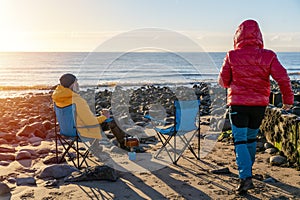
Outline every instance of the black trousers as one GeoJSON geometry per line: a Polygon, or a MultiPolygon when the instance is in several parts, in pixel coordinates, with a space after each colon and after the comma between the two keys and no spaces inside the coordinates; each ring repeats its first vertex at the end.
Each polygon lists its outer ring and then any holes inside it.
{"type": "Polygon", "coordinates": [[[257,129],[259,128],[264,117],[265,113],[266,106],[236,106],[234,105],[229,107],[229,111],[231,116],[232,124],[239,128],[245,128],[245,127],[253,129],[257,129]]]}

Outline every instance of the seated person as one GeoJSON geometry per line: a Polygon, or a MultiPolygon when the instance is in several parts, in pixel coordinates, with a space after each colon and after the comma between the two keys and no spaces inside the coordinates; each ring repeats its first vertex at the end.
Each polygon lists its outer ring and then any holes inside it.
{"type": "MultiPolygon", "coordinates": [[[[91,112],[90,108],[85,99],[82,98],[78,93],[79,89],[79,85],[76,77],[72,74],[67,73],[60,77],[60,85],[57,86],[53,94],[52,93],[52,98],[57,107],[65,107],[75,103],[76,107],[76,125],[79,127],[88,126],[88,125],[105,124],[105,120],[110,117],[109,110],[105,109],[101,110],[101,115],[97,117],[91,112]]],[[[116,124],[113,120],[112,122],[107,122],[107,124],[116,138],[121,148],[126,149],[124,143],[126,135],[116,124]]],[[[82,129],[78,128],[78,130],[81,136],[92,138],[101,139],[101,132],[102,130],[100,126],[99,127],[93,128],[86,128],[82,129]]]]}

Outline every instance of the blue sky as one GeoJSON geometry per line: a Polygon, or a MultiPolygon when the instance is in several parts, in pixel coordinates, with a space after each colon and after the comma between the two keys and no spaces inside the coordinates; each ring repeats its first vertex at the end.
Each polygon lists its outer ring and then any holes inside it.
{"type": "Polygon", "coordinates": [[[232,40],[235,29],[243,20],[251,18],[258,21],[262,30],[266,47],[278,51],[300,51],[300,0],[294,0],[218,0],[103,0],[45,0],[41,1],[35,0],[1,0],[0,5],[0,51],[91,51],[103,42],[125,32],[143,28],[156,28],[172,30],[185,35],[195,41],[207,51],[226,51],[232,48],[232,40]]]}

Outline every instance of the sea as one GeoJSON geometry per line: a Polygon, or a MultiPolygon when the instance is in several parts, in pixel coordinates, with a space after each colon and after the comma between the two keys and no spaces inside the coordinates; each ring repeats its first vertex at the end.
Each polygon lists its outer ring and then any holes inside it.
{"type": "MultiPolygon", "coordinates": [[[[96,89],[112,89],[116,86],[131,87],[137,87],[148,84],[168,85],[173,84],[177,85],[182,84],[192,84],[204,81],[216,82],[219,71],[227,52],[128,52],[29,52],[0,52],[0,98],[4,98],[20,96],[30,93],[38,93],[47,92],[52,88],[59,83],[59,77],[65,73],[71,73],[77,76],[80,87],[83,91],[89,88],[96,89]]],[[[277,54],[280,61],[287,70],[292,80],[300,80],[300,52],[278,52],[277,54]]]]}

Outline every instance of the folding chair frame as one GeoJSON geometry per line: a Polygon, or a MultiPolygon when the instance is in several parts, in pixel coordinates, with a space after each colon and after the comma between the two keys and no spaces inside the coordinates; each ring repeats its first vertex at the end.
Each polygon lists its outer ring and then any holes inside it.
{"type": "MultiPolygon", "coordinates": [[[[62,162],[67,154],[70,158],[74,166],[79,169],[82,167],[82,166],[84,162],[87,167],[89,166],[86,160],[87,157],[89,153],[89,150],[87,150],[83,153],[82,154],[79,150],[79,144],[80,138],[76,127],[76,136],[72,137],[67,137],[60,134],[56,126],[60,124],[59,123],[57,124],[57,119],[55,109],[56,106],[58,109],[62,109],[65,107],[59,107],[54,104],[54,109],[55,129],[55,133],[56,153],[56,160],[58,164],[62,162]],[[61,143],[64,149],[64,151],[60,159],[58,157],[58,141],[61,143]],[[74,159],[69,151],[71,149],[75,150],[76,154],[77,164],[74,160],[74,159]],[[81,163],[80,161],[80,157],[82,158],[81,163]]],[[[75,118],[76,120],[75,112],[74,115],[74,123],[76,124],[75,118]]],[[[70,106],[74,106],[72,103],[70,106]]]]}
{"type": "MultiPolygon", "coordinates": [[[[179,130],[176,130],[177,126],[176,112],[177,112],[176,106],[174,106],[174,113],[175,117],[174,120],[174,124],[172,127],[175,129],[169,132],[173,134],[167,135],[169,134],[163,134],[156,130],[157,135],[162,144],[162,146],[158,152],[155,156],[156,159],[162,151],[165,150],[173,163],[173,164],[177,165],[178,160],[180,159],[187,147],[197,160],[200,160],[200,112],[199,114],[200,108],[200,103],[198,100],[199,105],[198,106],[198,126],[197,128],[193,133],[189,140],[186,138],[185,134],[181,135],[177,134],[179,130]],[[190,144],[191,140],[195,137],[196,133],[198,133],[198,140],[197,155],[196,153],[190,144]],[[180,140],[184,143],[184,146],[177,154],[176,149],[176,137],[178,136],[180,140]],[[168,145],[174,150],[174,157],[172,158],[171,154],[167,148],[167,144],[168,145]],[[171,142],[171,139],[174,139],[174,143],[172,146],[171,142]]],[[[155,127],[155,125],[152,120],[154,120],[155,122],[155,119],[149,116],[145,117],[151,120],[152,123],[155,127]]]]}

